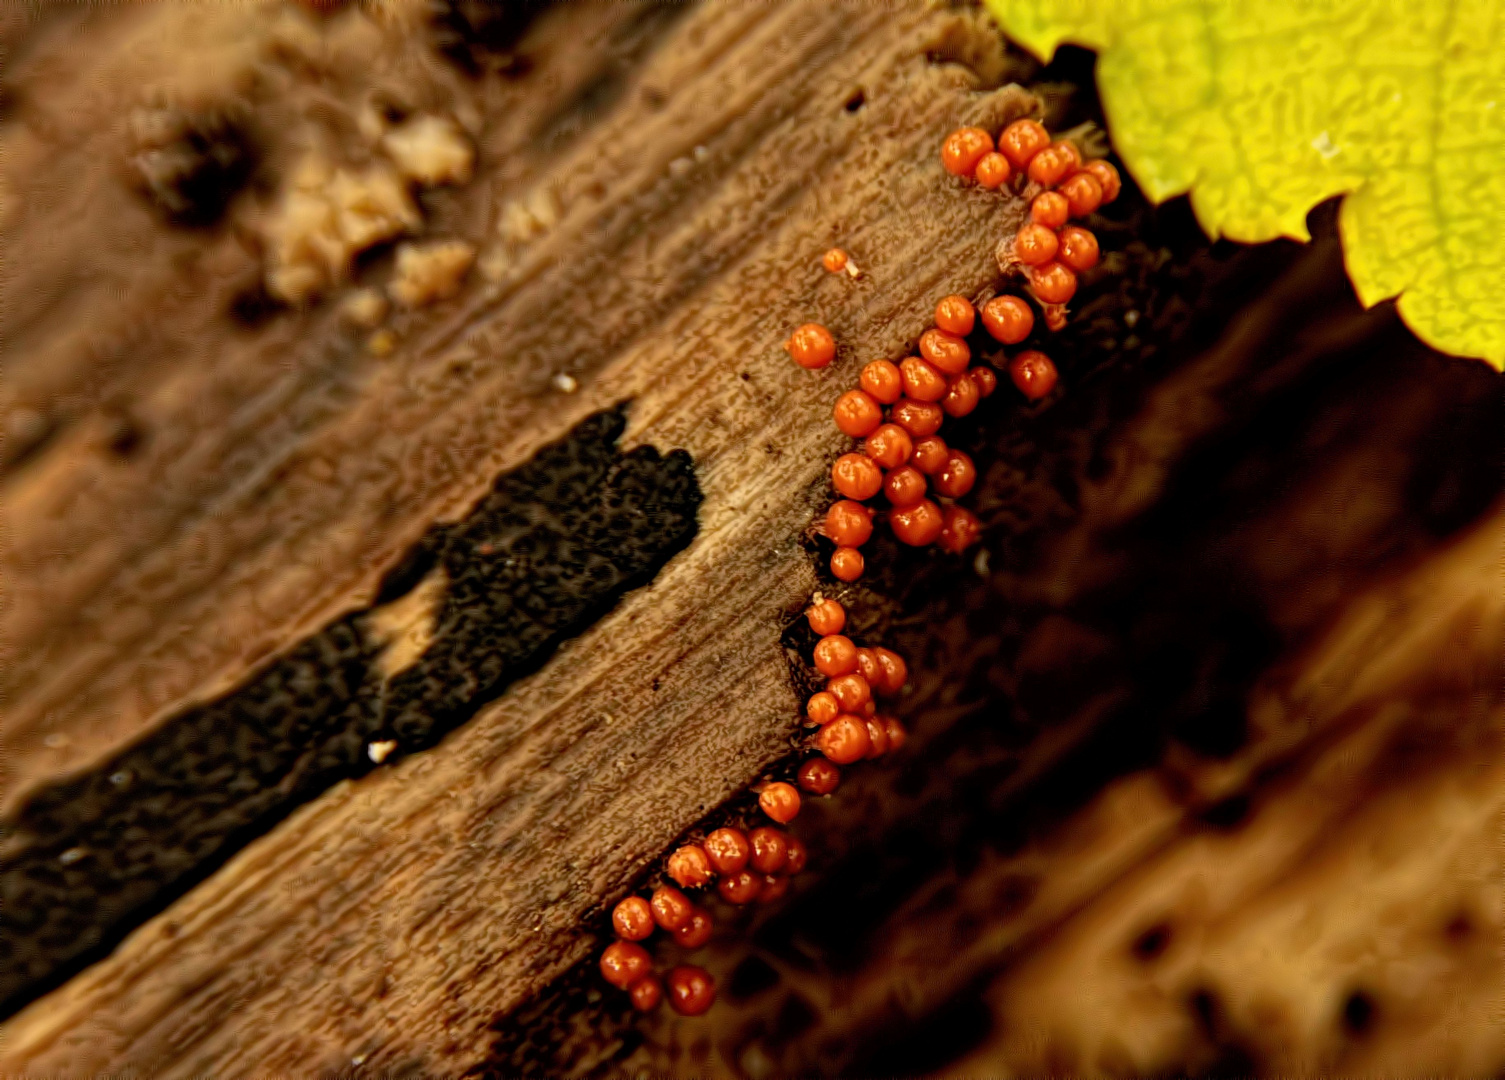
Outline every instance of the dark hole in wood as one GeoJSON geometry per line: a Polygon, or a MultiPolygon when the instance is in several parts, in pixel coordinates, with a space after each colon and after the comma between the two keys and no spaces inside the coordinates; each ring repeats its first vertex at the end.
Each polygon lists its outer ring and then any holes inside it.
{"type": "Polygon", "coordinates": [[[1210,1037],[1217,1037],[1220,1015],[1219,1003],[1214,992],[1210,988],[1200,987],[1191,992],[1187,999],[1188,1007],[1204,1033],[1210,1037]]]}
{"type": "Polygon", "coordinates": [[[252,175],[259,155],[246,126],[225,116],[211,113],[201,116],[183,117],[180,131],[168,141],[140,148],[132,159],[142,192],[166,219],[173,224],[190,227],[204,227],[216,223],[252,175]]]}
{"type": "Polygon", "coordinates": [[[1161,922],[1146,929],[1132,942],[1131,949],[1133,955],[1142,962],[1152,961],[1163,954],[1169,943],[1172,932],[1169,923],[1161,922]]]}
{"type": "Polygon", "coordinates": [[[844,104],[844,108],[847,113],[856,113],[865,105],[866,101],[865,92],[859,88],[850,95],[844,104]]]}
{"type": "Polygon", "coordinates": [[[790,993],[781,1005],[769,1038],[777,1042],[784,1042],[797,1037],[811,1027],[817,1021],[817,1014],[812,1006],[797,993],[790,993]]]}
{"type": "Polygon", "coordinates": [[[285,309],[284,305],[269,293],[259,277],[255,282],[235,294],[230,303],[228,313],[231,319],[239,326],[245,329],[254,329],[263,325],[285,309]]]}
{"type": "Polygon", "coordinates": [[[1242,825],[1248,818],[1251,808],[1251,802],[1247,794],[1236,794],[1214,803],[1202,811],[1198,818],[1202,823],[1219,830],[1230,830],[1242,825]]]}
{"type": "Polygon", "coordinates": [[[1354,990],[1346,999],[1341,1011],[1341,1024],[1346,1032],[1354,1036],[1361,1036],[1372,1030],[1376,1017],[1376,1003],[1369,994],[1361,990],[1354,990]]]}
{"type": "Polygon", "coordinates": [[[1216,1057],[1204,1067],[1190,1071],[1190,1075],[1208,1080],[1244,1080],[1261,1074],[1259,1063],[1249,1049],[1237,1043],[1230,1042],[1218,1045],[1216,1057]]]}
{"type": "Polygon", "coordinates": [[[144,444],[145,434],[139,424],[131,416],[122,414],[111,418],[107,440],[107,445],[110,452],[120,458],[127,459],[133,456],[144,444]]]}
{"type": "Polygon", "coordinates": [[[1474,923],[1468,911],[1459,911],[1448,922],[1443,929],[1446,937],[1455,942],[1459,942],[1471,937],[1474,931],[1474,923]]]}

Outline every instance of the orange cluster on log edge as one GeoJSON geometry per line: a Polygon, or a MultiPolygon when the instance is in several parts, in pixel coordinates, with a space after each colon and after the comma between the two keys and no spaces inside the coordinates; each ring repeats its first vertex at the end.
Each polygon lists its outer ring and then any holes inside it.
{"type": "MultiPolygon", "coordinates": [[[[967,495],[978,475],[971,457],[947,446],[937,433],[947,417],[963,418],[996,389],[997,377],[990,368],[972,365],[967,338],[980,318],[989,336],[1007,346],[1022,343],[1033,331],[1034,313],[1020,296],[994,296],[978,311],[967,298],[951,294],[936,304],[933,327],[920,336],[918,357],[872,361],[860,372],[859,387],[840,396],[832,413],[841,432],[864,441],[860,452],[842,454],[832,467],[832,485],[843,498],[830,508],[820,529],[838,545],[830,564],[837,579],[854,582],[865,569],[860,547],[873,532],[873,511],[864,503],[883,492],[890,504],[888,523],[898,539],[915,547],[936,543],[957,555],[980,539],[977,516],[950,501],[967,495]],[[929,488],[948,502],[944,510],[926,496],[929,488]]],[[[714,928],[710,913],[680,891],[715,884],[720,898],[735,905],[779,900],[808,860],[802,841],[769,825],[745,831],[726,825],[670,854],[665,872],[679,887],[660,885],[648,901],[636,895],[623,898],[611,913],[617,940],[603,951],[599,967],[606,981],[627,992],[635,1010],[650,1012],[666,998],[680,1015],[699,1016],[714,1004],[717,989],[710,973],[697,965],[677,964],[661,982],[641,942],[661,928],[689,951],[707,944],[714,928]]],[[[992,191],[1010,183],[1031,199],[1031,221],[999,245],[997,260],[1004,274],[1026,267],[1030,293],[1040,303],[1048,330],[1061,329],[1078,273],[1097,265],[1100,249],[1092,232],[1069,223],[1117,197],[1121,179],[1110,162],[1087,161],[1069,140],[1054,141],[1037,121],[1019,120],[1004,129],[997,142],[981,128],[962,128],[947,137],[941,155],[946,170],[992,191]]],[[[899,750],[908,734],[896,718],[877,714],[877,698],[899,694],[909,677],[904,660],[889,649],[859,647],[843,634],[847,613],[838,601],[817,596],[805,615],[818,640],[811,660],[829,683],[806,702],[818,754],[800,765],[795,784],[774,780],[758,789],[760,811],[779,824],[789,824],[801,811],[802,793],[826,797],[839,787],[841,767],[899,750]]],[[[1055,365],[1042,351],[1024,349],[1008,362],[1012,382],[1031,402],[1050,394],[1058,380],[1055,365]]],[[[784,343],[794,362],[811,371],[828,367],[836,355],[835,337],[822,325],[807,322],[784,343]]],[[[832,247],[821,259],[827,272],[861,275],[846,251],[832,247]]]]}
{"type": "MultiPolygon", "coordinates": [[[[988,367],[974,364],[966,337],[974,328],[980,315],[967,298],[951,294],[936,304],[934,325],[920,336],[918,354],[896,363],[882,358],[865,365],[859,376],[859,386],[840,395],[833,409],[833,421],[844,434],[863,441],[858,450],[841,455],[831,467],[832,485],[843,498],[831,506],[817,529],[837,545],[830,562],[832,575],[845,582],[856,581],[866,568],[860,548],[874,533],[875,510],[864,503],[882,494],[888,503],[887,524],[901,542],[916,547],[935,543],[957,555],[980,538],[980,522],[970,510],[950,502],[968,494],[976,480],[977,470],[968,454],[948,447],[937,434],[947,419],[966,417],[997,388],[997,375],[988,367]]],[[[999,297],[985,306],[981,322],[996,339],[1001,332],[1015,341],[1023,340],[1033,326],[1033,313],[1016,297],[999,297]]],[[[1038,379],[1027,385],[1038,390],[1038,379]]]]}
{"type": "MultiPolygon", "coordinates": [[[[695,1016],[708,1010],[717,996],[713,976],[698,966],[681,964],[671,969],[663,981],[654,973],[650,953],[640,944],[659,930],[669,933],[680,947],[692,951],[708,943],[714,926],[710,913],[682,892],[714,885],[720,898],[733,905],[774,902],[787,893],[790,878],[804,870],[809,856],[803,841],[779,828],[763,825],[748,830],[728,825],[713,830],[700,842],[681,845],[667,858],[665,872],[675,885],[659,885],[649,898],[630,894],[615,905],[610,918],[617,939],[603,951],[599,965],[604,980],[627,993],[634,1008],[647,1013],[666,1000],[680,1015],[695,1016]]],[[[907,664],[891,649],[859,647],[843,634],[848,618],[839,600],[817,596],[804,615],[819,639],[812,655],[813,667],[828,680],[827,688],[813,695],[807,707],[807,723],[819,729],[812,743],[821,756],[809,757],[796,771],[795,782],[771,781],[758,788],[758,809],[778,824],[787,825],[799,814],[805,796],[829,796],[840,784],[842,766],[898,750],[908,737],[899,720],[877,714],[876,697],[897,695],[908,680],[907,664]]]]}
{"type": "MultiPolygon", "coordinates": [[[[1004,274],[1023,273],[1029,291],[1041,305],[1048,329],[1059,330],[1066,322],[1066,306],[1077,290],[1077,275],[1097,265],[1100,255],[1097,237],[1087,229],[1067,224],[1070,218],[1083,218],[1118,197],[1122,179],[1114,166],[1106,160],[1084,160],[1078,147],[1069,139],[1053,140],[1040,123],[1023,118],[1008,125],[998,136],[996,147],[990,133],[977,127],[960,128],[947,137],[940,150],[943,167],[952,175],[991,191],[1010,183],[1016,193],[1031,200],[1031,219],[999,245],[996,258],[1004,274]]],[[[1020,389],[1028,395],[1044,385],[1036,372],[1020,389]]]]}

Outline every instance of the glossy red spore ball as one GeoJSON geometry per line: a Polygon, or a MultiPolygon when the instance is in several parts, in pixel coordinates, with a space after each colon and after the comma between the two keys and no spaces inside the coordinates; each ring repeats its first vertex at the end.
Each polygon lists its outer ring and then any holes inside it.
{"type": "Polygon", "coordinates": [[[675,1012],[685,1016],[696,1016],[704,1014],[715,1001],[716,993],[714,980],[705,969],[692,965],[680,965],[671,969],[666,979],[669,1002],[675,1012]]]}
{"type": "Polygon", "coordinates": [[[1030,180],[1047,188],[1051,188],[1064,179],[1073,168],[1073,158],[1071,153],[1058,144],[1043,149],[1032,158],[1027,169],[1027,173],[1030,180]]]}
{"type": "Polygon", "coordinates": [[[1031,401],[1038,400],[1049,394],[1057,383],[1057,369],[1048,356],[1036,350],[1025,350],[1016,355],[1010,362],[1009,370],[1012,380],[1021,393],[1031,401]]]}
{"type": "Polygon", "coordinates": [[[863,390],[851,390],[841,395],[833,408],[833,418],[839,430],[850,437],[861,438],[872,433],[883,421],[882,406],[863,390]]]}
{"type": "Polygon", "coordinates": [[[857,651],[858,663],[857,674],[867,681],[870,687],[877,680],[882,680],[882,670],[872,649],[859,647],[857,651]]]}
{"type": "Polygon", "coordinates": [[[828,685],[828,691],[836,697],[844,713],[860,713],[872,699],[872,693],[870,685],[862,675],[855,672],[832,679],[828,685]]]}
{"type": "Polygon", "coordinates": [[[829,795],[839,786],[841,775],[839,768],[823,757],[816,757],[808,760],[802,764],[798,772],[798,782],[801,789],[808,793],[819,796],[829,795]]]}
{"type": "Polygon", "coordinates": [[[902,377],[898,366],[887,360],[876,360],[866,365],[860,374],[859,379],[862,390],[882,404],[890,405],[897,401],[902,394],[902,377]]]}
{"type": "Polygon", "coordinates": [[[976,409],[981,399],[981,394],[969,371],[955,378],[950,382],[947,392],[940,401],[941,408],[949,416],[956,418],[965,417],[976,409]]]}
{"type": "Polygon", "coordinates": [[[1005,344],[1016,344],[1024,340],[1033,329],[1034,317],[1032,310],[1024,300],[1016,296],[998,296],[983,305],[982,314],[984,326],[992,337],[1005,344]]]}
{"type": "Polygon", "coordinates": [[[887,474],[884,481],[884,494],[891,505],[897,508],[902,508],[915,505],[925,497],[927,489],[926,477],[914,465],[905,465],[887,474]]]}
{"type": "Polygon", "coordinates": [[[650,974],[643,977],[632,984],[628,991],[634,1009],[641,1012],[650,1012],[657,1008],[663,998],[663,986],[658,978],[650,974]]]}
{"type": "Polygon", "coordinates": [[[654,922],[661,928],[671,932],[680,928],[689,919],[693,906],[683,892],[671,886],[659,886],[653,893],[651,903],[654,922]]]}
{"type": "Polygon", "coordinates": [[[1029,276],[1031,292],[1044,304],[1063,304],[1069,301],[1076,291],[1077,283],[1075,273],[1060,262],[1052,261],[1032,268],[1029,276]]]}
{"type": "Polygon", "coordinates": [[[835,340],[827,329],[819,324],[809,323],[796,329],[785,344],[786,349],[794,361],[801,367],[812,370],[824,368],[830,364],[835,355],[835,340]]]}
{"type": "Polygon", "coordinates": [[[1024,119],[1013,122],[1004,129],[998,140],[998,150],[1003,153],[1015,169],[1024,170],[1036,154],[1050,145],[1050,137],[1043,126],[1033,120],[1024,119]]]}
{"type": "Polygon", "coordinates": [[[898,654],[886,648],[878,647],[873,650],[884,672],[884,677],[881,683],[873,684],[878,693],[887,696],[897,695],[902,689],[908,679],[907,665],[898,654]]]}
{"type": "Polygon", "coordinates": [[[885,725],[875,716],[865,718],[869,736],[870,746],[866,759],[874,759],[880,757],[888,751],[888,739],[885,725]]]}
{"type": "Polygon", "coordinates": [[[840,714],[841,710],[835,696],[827,691],[820,691],[811,697],[807,703],[807,715],[810,720],[818,724],[823,725],[832,721],[840,714]]]}
{"type": "Polygon", "coordinates": [[[890,411],[891,422],[906,431],[912,439],[921,439],[931,436],[940,428],[944,420],[944,411],[938,403],[917,401],[906,397],[896,404],[890,411]]]}
{"type": "Polygon", "coordinates": [[[1070,139],[1061,139],[1054,143],[1056,150],[1065,157],[1068,166],[1066,174],[1068,178],[1082,168],[1083,158],[1077,146],[1070,139]]]}
{"type": "Polygon", "coordinates": [[[979,366],[970,369],[969,374],[977,388],[981,398],[988,398],[996,389],[998,381],[996,373],[990,368],[979,366]]]}
{"type": "Polygon", "coordinates": [[[1035,197],[1031,204],[1031,221],[1049,229],[1058,229],[1066,223],[1070,216],[1070,204],[1064,195],[1056,191],[1045,191],[1035,197]]]}
{"type": "Polygon", "coordinates": [[[834,678],[856,671],[858,665],[856,647],[852,641],[843,635],[829,635],[819,640],[813,649],[813,663],[817,670],[827,678],[834,678]]]}
{"type": "Polygon", "coordinates": [[[680,847],[668,859],[667,870],[670,877],[683,888],[698,888],[710,882],[714,876],[712,867],[704,849],[697,845],[691,844],[680,847]]]}
{"type": "Polygon", "coordinates": [[[821,729],[816,740],[816,746],[828,759],[839,765],[850,764],[862,759],[866,754],[870,744],[865,720],[859,716],[844,714],[821,729]]]}
{"type": "Polygon", "coordinates": [[[959,498],[965,496],[974,486],[977,475],[975,464],[968,454],[954,448],[949,454],[947,462],[935,477],[933,482],[938,493],[949,498],[959,498]]]}
{"type": "MultiPolygon", "coordinates": [[[[971,360],[970,348],[962,337],[938,328],[933,328],[922,334],[919,344],[921,356],[936,369],[947,375],[954,375],[966,370],[971,360]]],[[[906,379],[906,392],[912,397],[920,397],[909,391],[906,379]]]]}
{"type": "Polygon", "coordinates": [[[934,315],[936,327],[946,333],[963,337],[972,331],[975,323],[975,310],[971,302],[961,295],[952,294],[943,298],[937,303],[934,315]]]}
{"type": "Polygon", "coordinates": [[[828,272],[838,273],[846,268],[849,258],[846,252],[839,248],[831,248],[825,252],[822,258],[822,265],[828,272]]]}
{"type": "Polygon", "coordinates": [[[911,459],[913,466],[926,476],[933,476],[943,467],[949,454],[948,446],[938,435],[919,439],[915,444],[911,459]]]}
{"type": "Polygon", "coordinates": [[[874,497],[882,487],[884,473],[872,460],[861,454],[849,453],[840,456],[832,466],[832,483],[837,492],[848,499],[862,501],[874,497]]]}
{"type": "Polygon", "coordinates": [[[654,928],[654,917],[649,902],[639,896],[630,896],[619,902],[613,909],[612,918],[613,928],[618,937],[628,941],[640,941],[650,937],[654,928]]]}
{"type": "Polygon", "coordinates": [[[964,127],[952,132],[944,141],[941,152],[943,167],[951,174],[958,177],[971,177],[982,158],[994,149],[993,139],[987,131],[976,127],[964,127]]]}
{"type": "Polygon", "coordinates": [[[831,575],[844,582],[854,582],[860,578],[865,568],[865,560],[858,548],[852,547],[838,547],[833,553],[830,560],[831,575]]]}
{"type": "Polygon", "coordinates": [[[861,503],[851,500],[841,500],[831,506],[825,520],[825,534],[840,547],[859,547],[870,538],[872,531],[872,511],[861,503]]]}
{"type": "Polygon", "coordinates": [[[1014,255],[1019,262],[1029,266],[1037,266],[1053,260],[1058,250],[1058,240],[1055,232],[1047,227],[1033,223],[1029,223],[1022,226],[1016,234],[1013,247],[1014,255]]]}
{"type": "Polygon", "coordinates": [[[1086,229],[1075,226],[1067,226],[1060,231],[1060,248],[1057,259],[1075,272],[1087,271],[1097,265],[1100,255],[1098,242],[1094,234],[1086,229]]]}
{"type": "MultiPolygon", "coordinates": [[[[782,781],[768,784],[759,795],[759,806],[768,817],[785,825],[798,815],[800,808],[800,796],[797,788],[790,784],[782,781]]],[[[857,676],[849,676],[845,678],[857,678],[857,676]]]]}
{"type": "Polygon", "coordinates": [[[784,874],[791,877],[800,873],[807,866],[808,856],[808,851],[804,843],[791,835],[788,839],[788,854],[784,870],[784,874]]]}
{"type": "Polygon", "coordinates": [[[783,869],[787,860],[788,846],[788,835],[780,830],[765,826],[753,830],[749,837],[752,849],[749,865],[753,872],[763,874],[776,873],[783,869]]]}
{"type": "Polygon", "coordinates": [[[1082,169],[1094,176],[1099,182],[1102,192],[1102,204],[1111,203],[1118,195],[1121,189],[1121,178],[1115,167],[1105,160],[1100,159],[1087,162],[1082,169]]]}
{"type": "Polygon", "coordinates": [[[975,169],[974,176],[980,186],[989,190],[995,190],[1009,181],[1013,171],[1007,157],[995,151],[985,155],[979,160],[975,169]]]}
{"type": "Polygon", "coordinates": [[[908,397],[923,402],[935,402],[945,395],[947,384],[945,375],[925,360],[915,357],[908,357],[901,362],[900,367],[905,392],[908,397]]]}
{"type": "Polygon", "coordinates": [[[883,425],[865,440],[863,452],[884,470],[894,469],[907,462],[912,451],[912,441],[908,432],[896,423],[889,423],[883,425]]]}
{"type": "MultiPolygon", "coordinates": [[[[832,598],[825,598],[811,605],[805,612],[807,621],[812,631],[821,636],[838,634],[844,629],[846,622],[846,613],[840,602],[832,598]]],[[[869,461],[856,455],[848,455],[866,464],[871,465],[869,461]]]]}
{"type": "Polygon", "coordinates": [[[723,877],[718,881],[717,890],[722,899],[732,904],[741,905],[749,903],[757,897],[761,883],[761,876],[750,869],[744,869],[723,877]]]}
{"type": "Polygon", "coordinates": [[[693,909],[689,920],[680,928],[672,933],[676,943],[684,948],[693,950],[704,946],[710,939],[714,925],[710,913],[696,904],[693,909]]]}
{"type": "Polygon", "coordinates": [[[899,721],[892,717],[884,717],[886,731],[889,739],[889,753],[897,752],[907,741],[907,732],[899,721]]]}
{"type": "Polygon", "coordinates": [[[725,875],[735,873],[746,866],[751,853],[750,843],[746,835],[740,830],[728,827],[722,827],[711,832],[707,837],[703,846],[713,867],[718,874],[725,875]]]}
{"type": "Polygon", "coordinates": [[[1070,216],[1076,218],[1084,217],[1096,210],[1101,203],[1103,192],[1100,183],[1090,172],[1079,171],[1064,180],[1057,190],[1068,200],[1070,216]]]}
{"type": "Polygon", "coordinates": [[[962,507],[953,505],[947,507],[944,512],[944,522],[938,545],[944,550],[952,554],[959,554],[979,540],[981,535],[981,525],[976,515],[962,507]]]}
{"type": "Polygon", "coordinates": [[[911,546],[926,546],[938,539],[943,522],[939,506],[927,499],[912,507],[891,511],[889,515],[890,526],[895,536],[902,542],[911,546]]]}
{"type": "Polygon", "coordinates": [[[776,902],[781,899],[787,893],[789,886],[788,876],[781,875],[765,875],[762,882],[758,898],[759,903],[768,904],[776,902]]]}
{"type": "Polygon", "coordinates": [[[632,942],[616,941],[604,950],[599,966],[602,976],[613,986],[625,990],[640,979],[651,972],[651,958],[642,946],[632,942]]]}

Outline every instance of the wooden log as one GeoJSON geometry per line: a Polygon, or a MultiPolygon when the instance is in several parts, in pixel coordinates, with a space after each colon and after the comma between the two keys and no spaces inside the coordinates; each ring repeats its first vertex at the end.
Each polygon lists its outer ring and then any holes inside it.
{"type": "MultiPolygon", "coordinates": [[[[206,373],[192,351],[167,351],[134,465],[102,459],[85,422],[61,433],[13,471],[7,493],[18,513],[10,556],[25,572],[10,625],[25,662],[12,669],[7,731],[19,758],[15,800],[61,773],[101,762],[182,705],[232,689],[270,650],[370,601],[379,576],[434,518],[462,516],[497,473],[600,407],[632,400],[627,443],[690,451],[705,498],[697,541],[657,579],[437,749],[324,794],[132,937],[110,957],[7,1024],[5,1067],[227,1072],[368,1066],[458,1070],[484,1053],[490,1021],[591,948],[578,929],[679,832],[786,750],[798,713],[778,635],[814,582],[798,537],[819,508],[819,481],[841,440],[828,424],[829,388],[871,355],[902,355],[940,292],[974,293],[992,280],[991,247],[1020,217],[1018,201],[960,189],[939,170],[936,134],[965,119],[998,124],[1032,106],[1018,90],[975,96],[970,73],[927,61],[925,51],[974,20],[940,12],[726,7],[691,12],[614,81],[615,105],[596,113],[566,110],[567,149],[529,147],[553,132],[536,118],[560,87],[534,69],[544,97],[502,96],[496,133],[482,152],[514,187],[561,192],[559,221],[452,305],[396,323],[405,343],[387,360],[365,359],[326,308],[280,316],[240,340],[219,327],[222,350],[206,373]],[[843,345],[838,366],[821,376],[799,372],[778,347],[790,328],[812,318],[833,328],[843,345]],[[863,279],[826,276],[817,258],[835,240],[863,261],[863,279]],[[64,756],[36,751],[42,730],[65,736],[64,756]],[[569,396],[552,387],[563,373],[579,385],[569,396]]],[[[462,192],[432,216],[481,244],[493,223],[482,198],[462,192]]],[[[557,53],[578,94],[603,55],[557,53]]],[[[192,307],[201,327],[225,316],[221,294],[192,307]]],[[[585,17],[557,13],[555,45],[585,17]]],[[[155,316],[182,328],[194,319],[159,309],[155,316]]]]}

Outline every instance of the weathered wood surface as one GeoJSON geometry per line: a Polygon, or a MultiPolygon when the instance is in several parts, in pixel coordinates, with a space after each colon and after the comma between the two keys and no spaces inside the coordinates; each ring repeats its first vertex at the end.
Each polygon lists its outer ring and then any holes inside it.
{"type": "MultiPolygon", "coordinates": [[[[818,507],[818,481],[840,440],[828,424],[829,387],[871,355],[897,355],[920,331],[935,295],[985,286],[995,239],[1017,219],[1017,204],[946,184],[935,158],[936,132],[970,117],[997,122],[1029,106],[1017,92],[977,97],[969,71],[927,61],[926,50],[970,18],[927,9],[718,6],[688,11],[626,69],[610,45],[644,10],[603,5],[545,16],[534,71],[486,105],[481,161],[497,174],[440,202],[434,219],[484,244],[497,202],[551,185],[563,208],[558,221],[499,272],[432,316],[398,324],[404,341],[387,360],[369,359],[324,310],[280,315],[260,330],[228,331],[225,294],[195,294],[193,239],[173,238],[128,277],[151,282],[155,294],[69,293],[89,342],[57,340],[57,312],[14,314],[34,331],[10,389],[12,405],[77,400],[77,415],[8,477],[8,552],[17,583],[8,614],[7,798],[106,755],[182,702],[231,686],[257,659],[334,613],[367,603],[378,574],[436,517],[459,515],[496,474],[594,409],[632,398],[630,440],[691,451],[705,496],[699,539],[658,578],[437,750],[328,794],[257,843],[101,963],[6,1024],[2,1055],[6,1071],[138,1069],[158,1074],[337,1070],[359,1056],[371,1067],[455,1071],[483,1054],[492,1018],[586,953],[579,927],[680,831],[784,751],[797,713],[778,634],[813,583],[798,537],[818,507]],[[778,347],[791,326],[822,320],[843,340],[842,362],[824,377],[797,372],[778,347]],[[147,435],[125,461],[101,449],[88,406],[104,384],[147,435]],[[834,240],[855,252],[867,278],[827,277],[814,260],[834,240]],[[612,104],[569,111],[609,74],[612,104]],[[99,340],[139,342],[103,363],[99,340]],[[581,382],[572,397],[550,389],[562,371],[581,382]],[[188,346],[196,330],[218,347],[188,346]]],[[[39,210],[11,223],[25,240],[50,224],[39,210]]],[[[102,216],[128,205],[101,180],[102,216]]],[[[76,272],[59,254],[52,280],[76,272]]]]}
{"type": "MultiPolygon", "coordinates": [[[[466,236],[488,251],[506,206],[557,191],[559,213],[445,307],[395,318],[399,348],[378,360],[322,306],[233,329],[224,310],[256,273],[257,255],[225,235],[168,231],[109,175],[72,190],[54,178],[91,154],[108,159],[114,98],[33,95],[9,130],[5,188],[32,196],[5,238],[39,252],[34,290],[6,294],[6,414],[46,414],[31,452],[6,459],[4,808],[229,685],[331,615],[367,605],[383,570],[437,517],[460,517],[494,477],[598,407],[633,398],[629,439],[692,452],[706,497],[699,536],[664,572],[437,748],[331,790],[260,839],[100,962],[0,1028],[0,1071],[238,1075],[346,1070],[460,1072],[488,1055],[497,1073],[606,1073],[620,1067],[723,1075],[1437,1071],[1495,1074],[1504,1055],[1497,1018],[1502,561],[1498,482],[1459,457],[1498,462],[1498,380],[1416,347],[1385,313],[1356,311],[1328,228],[1301,254],[1187,252],[1141,217],[1111,227],[1122,296],[1093,294],[1061,341],[1070,392],[1038,416],[998,402],[973,434],[992,569],[970,582],[951,563],[878,556],[863,614],[914,662],[913,748],[892,767],[862,770],[799,819],[817,868],[776,908],[719,917],[705,960],[724,990],[709,1017],[636,1019],[585,970],[605,906],[684,828],[738,790],[787,747],[796,711],[782,632],[815,580],[799,538],[821,501],[833,392],[871,355],[899,356],[940,294],[989,286],[991,247],[1017,210],[946,182],[934,143],[957,120],[1005,117],[1020,99],[977,89],[1007,66],[970,11],[718,5],[662,18],[629,5],[570,5],[539,18],[520,46],[529,74],[472,83],[386,37],[376,73],[415,107],[480,116],[478,180],[427,200],[431,234],[466,236]],[[807,317],[827,322],[851,349],[826,376],[793,370],[777,343],[807,317]],[[855,252],[866,278],[827,277],[813,261],[833,241],[855,252]],[[1154,679],[1190,667],[1185,696],[1154,679]],[[549,389],[561,371],[581,380],[574,396],[549,389]],[[1355,992],[1375,1016],[1345,1018],[1355,992]]],[[[239,94],[292,132],[310,107],[348,118],[370,72],[340,67],[339,20],[269,36],[253,8],[164,31],[177,14],[120,14],[81,56],[148,97],[160,80],[213,89],[228,69],[296,67],[296,78],[239,94]],[[123,26],[143,42],[224,41],[223,70],[120,49],[123,26]]],[[[403,628],[423,623],[421,589],[377,618],[403,628]]],[[[20,52],[22,88],[61,53],[20,52]]],[[[272,139],[268,168],[286,167],[293,151],[272,139]]]]}

